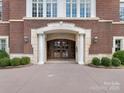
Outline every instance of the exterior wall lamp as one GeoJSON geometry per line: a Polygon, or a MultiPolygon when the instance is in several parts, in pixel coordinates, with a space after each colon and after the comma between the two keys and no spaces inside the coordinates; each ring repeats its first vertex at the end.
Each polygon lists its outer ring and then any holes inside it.
{"type": "Polygon", "coordinates": [[[93,43],[97,43],[98,41],[98,36],[95,36],[93,39],[93,43]]]}
{"type": "Polygon", "coordinates": [[[28,36],[24,36],[24,42],[27,43],[29,42],[29,37],[28,36]]]}

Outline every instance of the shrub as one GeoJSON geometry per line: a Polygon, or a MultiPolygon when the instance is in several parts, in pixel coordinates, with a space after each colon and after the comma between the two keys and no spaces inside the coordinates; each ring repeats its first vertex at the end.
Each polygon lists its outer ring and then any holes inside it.
{"type": "Polygon", "coordinates": [[[11,67],[12,66],[19,66],[21,62],[21,59],[19,58],[14,58],[10,60],[11,67]]]}
{"type": "Polygon", "coordinates": [[[92,60],[92,64],[98,66],[101,64],[100,59],[96,57],[95,56],[92,60]]]}
{"type": "Polygon", "coordinates": [[[124,65],[124,51],[118,51],[114,53],[113,56],[113,57],[117,58],[121,61],[122,62],[120,63],[124,65]]]}
{"type": "Polygon", "coordinates": [[[28,57],[22,57],[21,60],[21,65],[25,65],[30,63],[30,58],[28,57]]]}
{"type": "Polygon", "coordinates": [[[4,57],[9,58],[9,56],[7,52],[3,50],[0,50],[0,59],[4,58],[6,58],[4,57]]]}
{"type": "Polygon", "coordinates": [[[124,62],[121,62],[122,65],[124,65],[124,62]]]}
{"type": "Polygon", "coordinates": [[[10,59],[8,58],[3,58],[1,59],[0,60],[0,67],[3,67],[10,66],[10,59]]]}
{"type": "Polygon", "coordinates": [[[112,58],[111,63],[112,61],[112,66],[115,66],[116,67],[121,65],[121,61],[117,58],[112,58]]]}
{"type": "Polygon", "coordinates": [[[111,59],[107,57],[103,57],[101,60],[101,65],[106,66],[104,67],[108,67],[112,65],[111,63],[111,59]]]}

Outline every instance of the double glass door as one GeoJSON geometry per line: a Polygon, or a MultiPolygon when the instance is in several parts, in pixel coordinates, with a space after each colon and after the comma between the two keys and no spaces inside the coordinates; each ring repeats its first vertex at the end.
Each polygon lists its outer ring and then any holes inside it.
{"type": "Polygon", "coordinates": [[[57,40],[52,40],[47,42],[47,53],[48,59],[74,59],[75,57],[75,41],[63,39],[55,39],[57,40]]]}

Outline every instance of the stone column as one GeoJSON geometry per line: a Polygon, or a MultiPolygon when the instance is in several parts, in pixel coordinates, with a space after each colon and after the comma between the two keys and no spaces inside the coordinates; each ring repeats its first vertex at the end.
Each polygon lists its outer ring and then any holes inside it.
{"type": "Polygon", "coordinates": [[[76,59],[76,63],[78,63],[78,56],[79,52],[78,54],[79,42],[79,34],[76,34],[76,44],[75,49],[76,59]]]}
{"type": "Polygon", "coordinates": [[[39,55],[39,64],[44,64],[45,62],[45,35],[43,34],[39,34],[39,51],[38,49],[39,55]]]}
{"type": "Polygon", "coordinates": [[[84,52],[84,45],[85,47],[84,42],[84,34],[79,34],[79,42],[78,55],[78,64],[84,64],[84,55],[85,57],[84,52]]]}

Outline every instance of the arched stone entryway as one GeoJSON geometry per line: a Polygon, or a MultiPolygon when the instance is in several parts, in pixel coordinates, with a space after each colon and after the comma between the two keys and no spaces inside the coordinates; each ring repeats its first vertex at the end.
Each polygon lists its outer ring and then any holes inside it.
{"type": "Polygon", "coordinates": [[[76,47],[76,52],[75,50],[76,58],[76,62],[79,64],[83,64],[87,62],[87,60],[89,53],[89,49],[91,42],[91,30],[89,29],[85,29],[78,27],[73,24],[60,22],[61,23],[52,23],[47,25],[49,26],[37,29],[32,29],[31,32],[31,42],[33,49],[33,57],[36,62],[38,62],[38,64],[44,64],[47,60],[47,55],[46,36],[47,34],[56,33],[66,33],[64,34],[68,33],[73,34],[75,35],[76,47]]]}
{"type": "Polygon", "coordinates": [[[45,63],[70,63],[68,64],[72,63],[76,63],[76,46],[75,48],[76,44],[76,34],[74,33],[67,33],[67,30],[65,34],[64,30],[58,30],[55,32],[54,30],[54,33],[49,33],[45,34],[46,38],[47,46],[47,62],[45,63]]]}

